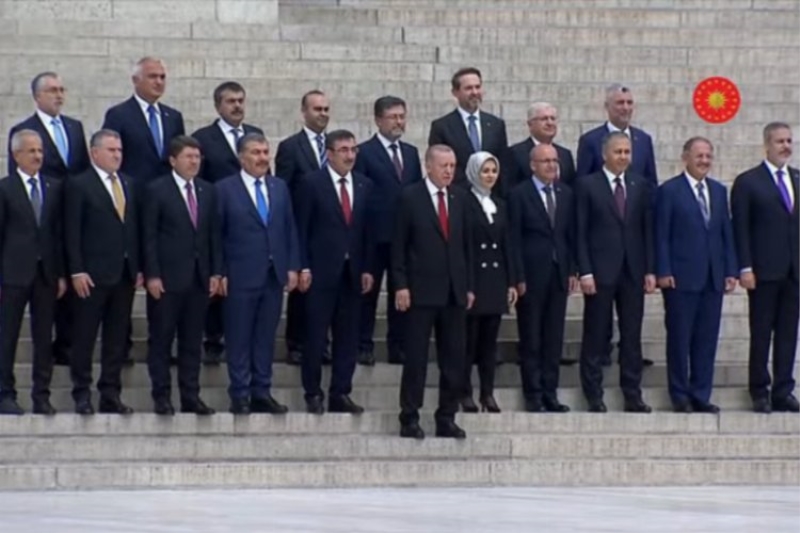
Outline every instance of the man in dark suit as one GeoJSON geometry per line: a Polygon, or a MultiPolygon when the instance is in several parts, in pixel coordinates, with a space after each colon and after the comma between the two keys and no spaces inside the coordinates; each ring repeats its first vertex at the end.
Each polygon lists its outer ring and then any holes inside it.
{"type": "Polygon", "coordinates": [[[269,167],[269,143],[263,135],[252,133],[244,136],[237,144],[242,171],[218,182],[216,186],[223,250],[223,268],[222,293],[229,379],[230,411],[235,414],[248,414],[252,412],[280,414],[287,412],[287,408],[276,401],[270,393],[276,328],[280,319],[284,289],[291,291],[296,288],[300,265],[299,244],[290,194],[285,182],[267,174],[269,167]]]}
{"type": "Polygon", "coordinates": [[[308,413],[322,414],[324,410],[324,395],[321,388],[322,358],[328,330],[332,330],[332,370],[328,403],[328,411],[360,414],[364,409],[350,399],[358,349],[359,315],[362,295],[372,290],[373,279],[370,264],[373,254],[373,229],[369,221],[372,184],[366,177],[352,171],[358,150],[355,135],[345,130],[329,132],[326,139],[327,167],[299,179],[296,198],[302,269],[299,278],[299,291],[306,293],[306,334],[302,364],[302,377],[308,413]]]}
{"type": "Polygon", "coordinates": [[[431,146],[441,144],[449,146],[455,152],[457,165],[454,183],[468,187],[465,171],[470,155],[478,151],[486,151],[497,157],[500,162],[501,172],[500,180],[494,188],[497,194],[503,197],[510,186],[508,174],[510,170],[508,164],[508,145],[505,121],[480,109],[483,97],[482,78],[481,72],[477,68],[469,67],[458,70],[451,79],[452,93],[458,102],[457,109],[433,121],[431,125],[428,144],[431,146]]]}
{"type": "Polygon", "coordinates": [[[575,218],[573,193],[569,186],[557,179],[559,164],[558,152],[553,145],[542,143],[532,149],[529,156],[532,176],[515,187],[509,197],[510,234],[517,265],[516,269],[524,280],[518,287],[518,293],[522,295],[517,304],[517,319],[520,342],[520,364],[526,412],[566,412],[570,409],[558,401],[559,360],[562,353],[568,294],[578,288],[574,256],[575,218]]]}
{"type": "Polygon", "coordinates": [[[792,154],[792,136],[789,124],[774,121],[766,126],[763,134],[766,158],[760,165],[741,174],[734,181],[731,198],[734,234],[740,269],[740,283],[748,292],[750,339],[749,366],[749,387],[755,413],[768,413],[774,411],[800,412],[800,406],[793,392],[795,385],[793,374],[797,344],[799,310],[798,227],[800,220],[798,213],[798,201],[800,197],[800,172],[787,164],[792,154]],[[771,393],[768,366],[771,339],[774,335],[772,360],[773,364],[771,393]]]}
{"type": "MultiPolygon", "coordinates": [[[[406,185],[422,180],[422,172],[417,148],[400,140],[406,129],[406,104],[402,99],[392,96],[383,96],[374,102],[374,116],[378,131],[371,139],[360,144],[355,166],[355,171],[369,178],[374,185],[368,206],[371,223],[371,230],[376,244],[374,260],[372,264],[373,288],[363,299],[360,322],[359,363],[370,366],[375,364],[373,337],[378,300],[385,271],[387,275],[387,293],[394,294],[394,285],[390,273],[391,243],[395,215],[401,191],[406,185]]],[[[388,329],[386,338],[389,363],[402,364],[404,357],[402,349],[403,339],[404,316],[390,304],[387,308],[388,329]]]]}
{"type": "Polygon", "coordinates": [[[471,232],[468,216],[466,191],[460,187],[452,187],[457,159],[452,149],[441,144],[428,147],[425,157],[427,179],[404,189],[401,194],[392,244],[392,269],[396,287],[394,302],[399,311],[409,313],[405,337],[405,354],[400,393],[400,437],[422,439],[426,436],[419,424],[419,410],[423,405],[428,359],[428,350],[432,329],[436,331],[437,361],[440,371],[439,390],[439,406],[435,414],[437,436],[463,439],[467,434],[454,422],[463,388],[462,382],[465,362],[465,335],[466,313],[474,301],[471,232]]]}
{"type": "Polygon", "coordinates": [[[0,181],[0,321],[0,414],[24,414],[16,399],[14,365],[17,343],[26,305],[30,303],[31,333],[33,344],[32,400],[34,413],[51,415],[56,413],[49,400],[53,364],[51,340],[56,300],[62,297],[66,290],[63,255],[62,194],[63,181],[44,176],[41,172],[44,158],[43,144],[40,134],[33,130],[23,129],[12,135],[10,144],[16,171],[0,181]]]}
{"type": "Polygon", "coordinates": [[[580,364],[581,384],[591,412],[604,412],[601,358],[606,344],[607,325],[612,319],[613,307],[616,303],[620,334],[620,382],[625,401],[624,408],[627,412],[648,413],[651,409],[641,398],[642,355],[641,336],[645,292],[652,293],[655,288],[653,238],[652,201],[650,187],[642,177],[628,170],[631,156],[631,141],[624,132],[612,132],[604,139],[603,150],[605,162],[601,172],[578,178],[576,189],[577,205],[577,258],[584,301],[583,330],[580,364]]]}
{"type": "Polygon", "coordinates": [[[76,413],[86,415],[95,413],[91,402],[92,358],[99,327],[102,322],[101,376],[97,384],[100,395],[99,409],[101,413],[131,414],[133,410],[121,401],[121,368],[125,357],[126,333],[129,323],[135,289],[142,286],[139,257],[138,218],[135,187],[128,177],[119,173],[123,149],[119,134],[111,130],[100,130],[91,137],[90,150],[93,168],[66,181],[65,194],[65,237],[67,264],[76,295],[74,343],[71,371],[76,413]]]}
{"type": "MultiPolygon", "coordinates": [[[[238,82],[228,81],[216,87],[213,94],[214,104],[219,116],[214,122],[194,132],[192,136],[200,142],[203,156],[199,177],[212,184],[241,170],[236,145],[239,139],[246,134],[251,133],[263,134],[262,130],[254,126],[244,123],[246,94],[244,89],[238,82]]],[[[209,303],[205,323],[204,364],[217,365],[221,362],[224,347],[223,342],[222,299],[216,296],[209,303]]]]}
{"type": "Polygon", "coordinates": [[[148,364],[156,415],[174,415],[175,411],[171,401],[170,353],[173,338],[178,337],[178,378],[182,412],[209,415],[215,412],[199,398],[200,349],[206,308],[210,297],[218,292],[222,271],[221,243],[215,193],[212,185],[197,177],[201,162],[201,144],[192,137],[178,136],[171,141],[169,149],[173,173],[151,183],[147,186],[147,200],[144,205],[143,237],[144,269],[150,309],[151,339],[148,352],[148,364]]]}
{"type": "Polygon", "coordinates": [[[510,172],[512,187],[520,183],[529,181],[531,176],[531,168],[530,155],[532,149],[540,144],[550,144],[556,149],[559,162],[556,179],[572,188],[574,184],[576,174],[574,160],[570,150],[558,144],[554,143],[554,139],[558,132],[558,117],[556,108],[552,104],[545,102],[535,102],[529,107],[527,115],[527,123],[530,134],[528,138],[512,146],[510,150],[515,172],[510,172]]]}
{"type": "MultiPolygon", "coordinates": [[[[43,160],[41,172],[46,177],[62,180],[85,171],[90,167],[88,152],[83,127],[79,120],[60,114],[64,104],[66,92],[61,79],[55,72],[43,72],[34,77],[31,83],[31,88],[36,107],[34,114],[22,122],[12,127],[9,133],[9,141],[18,130],[29,129],[35,131],[40,135],[43,145],[43,160]]],[[[72,314],[71,304],[75,297],[71,290],[56,303],[55,320],[56,338],[53,344],[53,356],[56,364],[68,365],[71,348],[72,314]]],[[[9,155],[8,159],[9,175],[14,175],[16,163],[9,145],[9,155]]]]}
{"type": "MultiPolygon", "coordinates": [[[[294,198],[296,186],[302,176],[319,170],[326,164],[325,133],[330,117],[330,104],[326,95],[318,90],[312,90],[303,95],[301,102],[301,108],[304,124],[300,132],[285,139],[279,144],[275,159],[276,175],[285,181],[294,198]]],[[[296,290],[288,295],[285,335],[287,350],[287,362],[296,365],[301,364],[305,331],[305,295],[296,290]]],[[[323,357],[325,362],[330,362],[330,354],[326,353],[323,357]]]]}
{"type": "Polygon", "coordinates": [[[685,413],[695,412],[718,413],[720,408],[710,402],[713,383],[714,365],[721,321],[723,293],[733,291],[736,285],[737,270],[732,229],[725,186],[709,177],[714,155],[712,143],[703,137],[694,137],[685,142],[682,157],[686,166],[684,172],[661,185],[658,190],[655,223],[655,244],[657,281],[664,299],[669,392],[675,411],[685,413]]]}

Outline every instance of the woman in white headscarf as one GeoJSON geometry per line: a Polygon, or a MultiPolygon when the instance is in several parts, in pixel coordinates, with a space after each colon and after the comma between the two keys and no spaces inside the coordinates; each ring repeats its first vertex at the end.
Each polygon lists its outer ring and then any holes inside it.
{"type": "Polygon", "coordinates": [[[505,205],[501,199],[492,196],[492,189],[497,182],[500,170],[499,158],[487,152],[476,152],[469,159],[466,168],[466,175],[470,185],[470,201],[468,205],[473,237],[475,284],[475,303],[468,313],[467,324],[467,364],[465,370],[464,393],[461,400],[461,407],[466,412],[477,412],[478,408],[472,397],[471,373],[473,364],[477,364],[480,381],[480,391],[479,402],[483,411],[501,412],[493,395],[497,340],[502,317],[517,300],[516,285],[517,281],[513,266],[505,205]]]}

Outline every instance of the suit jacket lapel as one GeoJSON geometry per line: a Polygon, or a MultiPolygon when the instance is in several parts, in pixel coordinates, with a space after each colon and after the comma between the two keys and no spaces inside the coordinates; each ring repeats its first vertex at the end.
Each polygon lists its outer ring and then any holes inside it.
{"type": "MultiPolygon", "coordinates": [[[[216,144],[221,144],[228,147],[228,149],[226,152],[226,159],[230,161],[235,160],[238,162],[238,156],[233,150],[229,141],[226,136],[221,129],[218,122],[214,121],[211,126],[212,132],[216,139],[216,144]]],[[[244,133],[247,133],[246,129],[244,133]]]]}
{"type": "Polygon", "coordinates": [[[299,134],[299,143],[301,151],[303,152],[308,160],[312,165],[312,167],[316,169],[320,169],[320,163],[314,151],[306,134],[305,130],[301,130],[299,134]]]}
{"type": "MultiPolygon", "coordinates": [[[[24,211],[30,215],[30,221],[36,226],[36,221],[32,203],[31,203],[27,188],[22,182],[19,173],[15,172],[8,177],[12,180],[12,185],[11,190],[14,195],[15,199],[21,206],[25,206],[24,211]]],[[[40,190],[44,185],[40,174],[39,181],[40,190]]],[[[44,213],[44,201],[42,204],[42,216],[44,213]]]]}
{"type": "MultiPolygon", "coordinates": [[[[786,206],[775,179],[766,164],[762,164],[761,167],[762,180],[771,192],[770,193],[776,203],[777,202],[784,211],[786,211],[786,206]]],[[[797,193],[795,192],[794,210],[797,210],[797,193]]],[[[791,180],[794,186],[795,180],[791,180]]],[[[794,187],[796,192],[798,187],[794,187]]]]}
{"type": "MultiPolygon", "coordinates": [[[[535,210],[543,220],[547,223],[547,227],[551,227],[549,215],[547,213],[545,204],[539,192],[535,182],[534,182],[532,178],[528,180],[529,185],[528,189],[528,193],[535,210]]],[[[557,217],[559,211],[557,205],[556,210],[557,217]]],[[[558,197],[556,197],[556,202],[558,202],[558,197]]]]}
{"type": "MultiPolygon", "coordinates": [[[[382,142],[380,140],[377,135],[373,137],[372,143],[374,141],[375,148],[378,152],[378,156],[389,175],[395,177],[395,179],[399,179],[394,164],[382,142]]],[[[407,160],[404,153],[402,151],[402,145],[399,145],[401,150],[402,158],[403,172],[405,175],[405,164],[407,160]]]]}
{"type": "MultiPolygon", "coordinates": [[[[245,203],[247,211],[263,226],[264,224],[252,199],[241,177],[235,181],[234,188],[239,196],[239,201],[245,203]]],[[[267,185],[266,189],[269,191],[270,187],[269,180],[266,179],[267,185]]],[[[271,213],[273,204],[269,203],[271,213]]]]}
{"type": "MultiPolygon", "coordinates": [[[[612,185],[603,171],[598,174],[599,182],[597,185],[599,187],[601,195],[606,198],[606,202],[609,208],[617,219],[623,222],[623,218],[618,211],[615,199],[612,185]]],[[[630,189],[626,189],[626,213],[628,210],[628,198],[630,195],[630,189]]]]}
{"type": "MultiPolygon", "coordinates": [[[[336,212],[340,221],[346,226],[344,215],[336,187],[327,172],[326,172],[324,177],[322,178],[324,183],[320,184],[322,192],[325,197],[327,202],[331,205],[332,209],[336,212]]],[[[351,198],[351,215],[354,211],[353,206],[355,201],[351,198]]],[[[354,196],[355,194],[355,183],[353,183],[354,196]]]]}
{"type": "MultiPolygon", "coordinates": [[[[177,183],[172,178],[172,186],[168,188],[171,189],[172,200],[176,205],[180,206],[181,210],[185,215],[186,220],[191,227],[194,228],[192,224],[187,203],[184,199],[183,193],[179,188],[177,183]]],[[[199,206],[200,200],[200,196],[197,187],[194,187],[195,198],[198,205],[198,222],[200,217],[200,210],[199,206]]]]}
{"type": "MultiPolygon", "coordinates": [[[[56,145],[48,131],[47,127],[43,124],[37,112],[33,116],[36,127],[34,128],[39,134],[42,140],[44,152],[52,154],[57,162],[66,169],[67,163],[65,163],[61,157],[56,145]]],[[[71,149],[74,145],[72,138],[67,130],[66,123],[62,118],[62,123],[67,131],[68,141],[71,154],[71,149]]]]}
{"type": "Polygon", "coordinates": [[[417,157],[412,147],[401,141],[399,143],[402,156],[402,161],[403,171],[402,182],[407,184],[411,177],[411,162],[417,157]]]}
{"type": "MultiPolygon", "coordinates": [[[[161,157],[156,147],[149,125],[148,121],[145,117],[143,112],[138,102],[134,96],[131,96],[127,103],[130,112],[134,117],[134,124],[138,124],[138,127],[143,130],[150,146],[154,153],[161,157]]],[[[163,115],[162,118],[162,138],[166,140],[165,121],[163,115]]]]}
{"type": "MultiPolygon", "coordinates": [[[[114,214],[115,218],[119,219],[113,200],[101,178],[93,169],[93,173],[96,179],[94,180],[90,180],[90,186],[92,189],[94,194],[98,201],[114,214]]],[[[131,203],[126,195],[126,218],[127,216],[127,207],[131,203]]]]}
{"type": "Polygon", "coordinates": [[[800,172],[796,169],[789,168],[789,172],[791,176],[791,182],[793,189],[794,195],[793,210],[793,214],[796,215],[798,214],[798,205],[800,198],[798,194],[800,191],[800,172]]]}
{"type": "Polygon", "coordinates": [[[625,216],[623,219],[628,217],[629,214],[634,212],[635,206],[639,200],[638,190],[639,186],[637,182],[631,178],[629,173],[627,171],[625,174],[625,216]]]}
{"type": "Polygon", "coordinates": [[[481,146],[482,150],[487,150],[487,147],[491,146],[490,139],[492,139],[495,133],[495,122],[494,118],[490,117],[485,113],[481,111],[480,116],[481,130],[480,134],[481,138],[481,146]]]}
{"type": "Polygon", "coordinates": [[[433,203],[433,199],[429,193],[427,186],[424,181],[419,193],[420,197],[420,201],[424,204],[423,210],[428,212],[429,219],[438,232],[438,233],[444,240],[444,235],[439,220],[436,208],[433,203]]]}
{"type": "Polygon", "coordinates": [[[450,116],[451,126],[462,145],[468,148],[468,153],[474,153],[474,152],[467,128],[458,109],[455,109],[450,116]]]}
{"type": "MultiPolygon", "coordinates": [[[[694,206],[691,210],[702,225],[705,226],[705,223],[698,198],[690,183],[686,181],[686,177],[682,175],[683,185],[682,189],[685,201],[690,205],[694,206]]],[[[708,224],[710,225],[717,210],[722,208],[720,206],[716,206],[712,189],[706,180],[704,184],[706,194],[709,201],[711,217],[708,224]]]]}

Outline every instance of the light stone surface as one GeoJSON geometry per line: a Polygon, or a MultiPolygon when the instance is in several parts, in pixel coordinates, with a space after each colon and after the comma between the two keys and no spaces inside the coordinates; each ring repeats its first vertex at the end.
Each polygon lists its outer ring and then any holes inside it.
{"type": "Polygon", "coordinates": [[[800,490],[796,487],[700,487],[696,488],[611,488],[571,489],[520,488],[472,489],[420,489],[165,491],[109,492],[32,492],[4,493],[0,505],[4,533],[85,533],[89,532],[118,533],[220,533],[234,531],[241,533],[430,533],[520,533],[526,531],[546,531],[550,533],[797,533],[800,510],[800,490]]]}

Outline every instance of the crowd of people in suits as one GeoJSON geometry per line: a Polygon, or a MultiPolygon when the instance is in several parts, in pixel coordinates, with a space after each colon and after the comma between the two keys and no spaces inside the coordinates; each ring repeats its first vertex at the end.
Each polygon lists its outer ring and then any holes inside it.
{"type": "Polygon", "coordinates": [[[76,413],[92,415],[92,362],[98,331],[101,335],[98,411],[131,414],[121,397],[121,371],[131,358],[131,308],[137,287],[146,290],[148,365],[155,413],[173,415],[171,365],[177,365],[180,411],[208,416],[215,411],[200,398],[200,363],[219,364],[225,352],[232,414],[288,412],[271,393],[273,359],[284,296],[287,292],[287,363],[300,365],[307,412],[362,413],[364,408],[351,399],[355,365],[375,365],[374,328],[379,296],[386,277],[388,362],[403,365],[399,397],[401,437],[425,438],[418,419],[425,391],[429,345],[434,334],[439,372],[439,403],[435,415],[437,437],[465,438],[455,419],[456,412],[501,411],[493,392],[501,317],[515,308],[522,389],[526,412],[567,412],[557,395],[560,365],[580,363],[580,382],[590,412],[605,413],[603,368],[611,363],[614,308],[618,318],[620,383],[626,412],[651,412],[642,395],[644,296],[660,289],[664,299],[669,392],[675,412],[719,412],[710,400],[724,296],[739,284],[748,291],[750,333],[749,384],[755,412],[800,411],[792,390],[798,323],[798,170],[787,165],[793,151],[790,125],[776,121],[763,128],[765,160],[735,179],[729,207],[727,187],[710,176],[715,152],[710,140],[692,136],[682,148],[685,171],[658,186],[652,137],[631,125],[634,105],[632,90],[616,83],[606,90],[607,122],[580,136],[576,166],[569,150],[555,143],[558,120],[555,106],[539,101],[528,108],[529,138],[509,147],[504,120],[481,109],[484,84],[479,70],[465,67],[452,76],[456,110],[432,122],[425,154],[404,140],[407,104],[395,95],[378,98],[373,106],[377,134],[360,144],[349,130],[328,131],[330,101],[322,91],[313,90],[301,96],[302,130],[279,143],[272,172],[270,145],[261,129],[245,123],[246,90],[236,82],[224,82],[212,93],[219,118],[187,136],[181,112],[162,103],[167,73],[163,61],[147,56],[134,65],[132,97],[108,110],[103,125],[86,140],[81,122],[61,114],[66,92],[59,74],[45,71],[31,82],[36,113],[9,131],[9,176],[0,181],[0,414],[22,414],[15,386],[15,354],[25,308],[30,305],[33,413],[54,414],[49,388],[54,364],[69,364],[76,413]],[[579,361],[563,357],[568,294],[583,293],[583,329],[579,361]],[[471,379],[473,364],[478,367],[480,397],[474,402],[471,379]],[[322,365],[332,365],[326,401],[322,365]],[[772,377],[767,367],[772,342],[772,377]]]}

